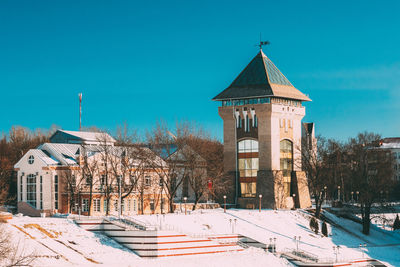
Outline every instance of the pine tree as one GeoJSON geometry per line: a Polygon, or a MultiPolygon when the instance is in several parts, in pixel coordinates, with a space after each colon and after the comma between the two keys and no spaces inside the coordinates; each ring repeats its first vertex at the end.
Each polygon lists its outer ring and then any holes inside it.
{"type": "Polygon", "coordinates": [[[393,224],[393,230],[397,230],[400,229],[400,220],[398,214],[397,215],[393,224]]]}
{"type": "Polygon", "coordinates": [[[322,227],[321,231],[323,235],[327,237],[328,235],[327,225],[325,221],[324,221],[322,225],[322,227]]]}

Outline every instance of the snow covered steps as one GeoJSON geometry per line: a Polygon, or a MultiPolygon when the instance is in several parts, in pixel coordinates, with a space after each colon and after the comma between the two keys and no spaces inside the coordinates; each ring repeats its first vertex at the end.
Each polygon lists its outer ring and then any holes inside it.
{"type": "Polygon", "coordinates": [[[110,221],[103,219],[98,219],[94,220],[76,220],[76,224],[89,231],[101,232],[123,245],[142,257],[162,257],[207,254],[220,253],[232,251],[241,251],[245,249],[236,243],[242,236],[233,234],[231,235],[222,235],[202,237],[191,237],[187,235],[173,231],[157,230],[150,230],[128,229],[116,224],[114,221],[110,221]]]}

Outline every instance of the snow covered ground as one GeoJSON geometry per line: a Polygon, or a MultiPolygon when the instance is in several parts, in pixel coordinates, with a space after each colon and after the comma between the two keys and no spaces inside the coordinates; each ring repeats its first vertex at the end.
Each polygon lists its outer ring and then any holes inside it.
{"type": "MultiPolygon", "coordinates": [[[[316,255],[320,258],[326,258],[335,259],[334,246],[340,246],[338,260],[356,259],[369,256],[385,262],[390,266],[400,266],[400,233],[395,233],[372,227],[370,236],[365,237],[361,232],[361,225],[351,221],[339,218],[331,214],[325,215],[342,227],[329,227],[330,237],[324,237],[316,234],[309,230],[309,215],[303,210],[289,211],[282,211],[264,210],[260,213],[256,210],[228,210],[225,214],[221,208],[216,210],[199,210],[187,215],[181,214],[151,215],[141,215],[134,218],[152,225],[157,225],[187,234],[197,236],[214,234],[237,233],[254,239],[260,242],[268,244],[276,238],[277,250],[282,252],[293,249],[298,245],[300,249],[316,255]],[[364,253],[359,248],[359,244],[368,243],[364,253]],[[295,236],[300,238],[300,243],[293,242],[295,236]]],[[[251,248],[241,252],[233,252],[210,255],[190,256],[155,259],[143,259],[107,237],[83,230],[74,224],[72,220],[64,218],[43,218],[15,217],[6,224],[1,224],[11,233],[14,244],[18,244],[27,253],[33,253],[38,256],[34,266],[141,266],[247,266],[292,266],[284,259],[276,257],[259,249],[251,248]]]]}

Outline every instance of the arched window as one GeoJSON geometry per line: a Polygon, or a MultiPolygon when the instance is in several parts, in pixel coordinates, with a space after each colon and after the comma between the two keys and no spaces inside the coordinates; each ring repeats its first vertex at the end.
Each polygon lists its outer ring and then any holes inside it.
{"type": "Polygon", "coordinates": [[[258,151],[259,149],[257,140],[246,139],[238,142],[238,170],[240,177],[240,181],[241,197],[255,197],[256,193],[256,186],[257,172],[259,168],[259,164],[258,151]]]}
{"type": "Polygon", "coordinates": [[[287,197],[291,196],[291,173],[293,169],[293,143],[289,140],[285,139],[280,142],[280,168],[282,172],[283,176],[284,190],[285,196],[287,197]]]}

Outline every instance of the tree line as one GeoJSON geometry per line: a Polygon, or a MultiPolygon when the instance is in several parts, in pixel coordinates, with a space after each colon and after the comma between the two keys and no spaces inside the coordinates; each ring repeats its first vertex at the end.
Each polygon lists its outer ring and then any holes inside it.
{"type": "Polygon", "coordinates": [[[381,136],[377,134],[368,132],[360,133],[355,137],[343,142],[332,139],[327,139],[321,136],[317,137],[313,142],[315,144],[307,144],[307,140],[304,140],[303,144],[301,165],[303,169],[306,173],[308,180],[310,192],[315,201],[315,217],[320,218],[321,208],[325,200],[335,200],[334,204],[350,203],[359,206],[364,234],[369,234],[371,215],[371,209],[374,204],[384,204],[390,200],[399,198],[399,183],[394,177],[394,167],[397,167],[394,161],[394,154],[388,149],[381,149],[381,136]]]}

